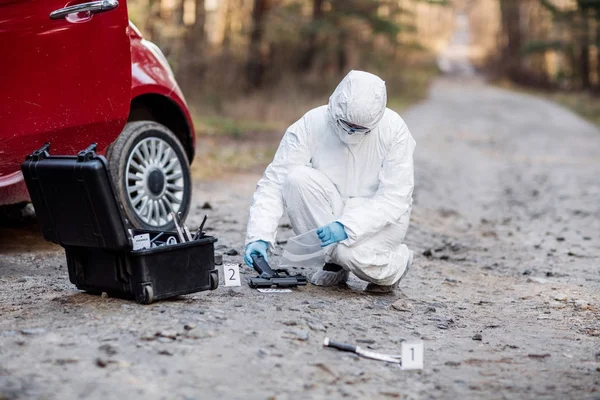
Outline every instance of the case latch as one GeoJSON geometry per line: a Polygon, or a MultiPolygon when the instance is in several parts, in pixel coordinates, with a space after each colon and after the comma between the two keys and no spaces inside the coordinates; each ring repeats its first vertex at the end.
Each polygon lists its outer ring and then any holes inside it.
{"type": "Polygon", "coordinates": [[[80,162],[84,162],[90,160],[97,155],[96,154],[97,143],[93,143],[90,145],[85,149],[79,152],[77,156],[77,161],[80,162]]]}
{"type": "Polygon", "coordinates": [[[47,142],[42,147],[26,157],[26,160],[30,160],[36,162],[49,157],[49,152],[50,144],[51,143],[47,142]]]}

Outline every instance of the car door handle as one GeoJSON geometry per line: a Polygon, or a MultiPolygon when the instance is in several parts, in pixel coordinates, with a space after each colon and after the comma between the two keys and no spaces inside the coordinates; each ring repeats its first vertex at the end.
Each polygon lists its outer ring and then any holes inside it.
{"type": "Polygon", "coordinates": [[[66,18],[70,14],[83,12],[96,13],[104,12],[112,10],[118,7],[119,3],[117,0],[100,0],[86,3],[79,4],[67,7],[56,10],[50,13],[49,17],[53,20],[61,19],[66,18]]]}

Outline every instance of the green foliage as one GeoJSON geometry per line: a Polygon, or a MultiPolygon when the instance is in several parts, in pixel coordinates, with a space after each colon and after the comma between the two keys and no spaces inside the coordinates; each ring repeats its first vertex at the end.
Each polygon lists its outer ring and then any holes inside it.
{"type": "Polygon", "coordinates": [[[522,55],[527,55],[543,53],[551,50],[562,51],[571,46],[572,45],[557,40],[551,41],[537,40],[533,40],[526,43],[521,50],[522,55]]]}
{"type": "Polygon", "coordinates": [[[234,139],[241,139],[251,132],[270,132],[279,130],[279,125],[271,123],[267,123],[256,120],[242,120],[218,116],[204,116],[202,117],[194,117],[194,125],[196,126],[197,134],[201,136],[219,136],[223,135],[228,136],[234,139]]]}

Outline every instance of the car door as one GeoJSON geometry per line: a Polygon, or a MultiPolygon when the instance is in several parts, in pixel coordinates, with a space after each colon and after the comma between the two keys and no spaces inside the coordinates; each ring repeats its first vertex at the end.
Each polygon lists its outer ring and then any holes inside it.
{"type": "Polygon", "coordinates": [[[19,166],[27,154],[49,142],[53,154],[73,154],[95,141],[102,150],[117,137],[126,122],[129,112],[131,88],[131,61],[126,0],[102,0],[93,2],[60,0],[0,0],[0,118],[0,189],[20,180],[19,166]]]}

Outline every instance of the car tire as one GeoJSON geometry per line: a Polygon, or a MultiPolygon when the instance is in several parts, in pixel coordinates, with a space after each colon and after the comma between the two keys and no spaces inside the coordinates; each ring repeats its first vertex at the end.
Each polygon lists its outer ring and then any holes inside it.
{"type": "Polygon", "coordinates": [[[127,123],[121,134],[110,147],[107,153],[110,171],[118,197],[122,204],[125,215],[131,227],[141,229],[166,231],[174,230],[174,224],[170,212],[181,212],[184,219],[189,210],[191,199],[191,183],[189,163],[183,146],[171,131],[163,125],[152,121],[138,121],[127,123]]]}

